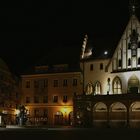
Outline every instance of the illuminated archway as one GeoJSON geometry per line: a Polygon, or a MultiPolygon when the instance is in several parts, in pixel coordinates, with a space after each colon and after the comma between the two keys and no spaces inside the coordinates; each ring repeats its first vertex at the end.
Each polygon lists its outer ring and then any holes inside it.
{"type": "Polygon", "coordinates": [[[137,75],[133,75],[129,78],[128,83],[128,92],[131,93],[138,93],[139,91],[139,79],[135,76],[137,75]]]}

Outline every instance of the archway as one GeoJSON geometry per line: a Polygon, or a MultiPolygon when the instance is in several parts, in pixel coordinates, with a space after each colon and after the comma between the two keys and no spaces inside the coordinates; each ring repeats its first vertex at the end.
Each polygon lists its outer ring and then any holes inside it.
{"type": "Polygon", "coordinates": [[[110,125],[114,127],[122,127],[126,125],[127,115],[127,109],[125,105],[123,103],[119,102],[117,102],[113,103],[110,107],[110,116],[109,114],[110,121],[110,125]]]}
{"type": "Polygon", "coordinates": [[[139,79],[134,75],[132,75],[128,81],[128,92],[131,93],[138,93],[139,91],[139,79]]]}
{"type": "Polygon", "coordinates": [[[106,104],[103,103],[103,102],[99,102],[95,104],[93,110],[93,125],[97,127],[102,127],[107,125],[107,108],[106,104]]]}
{"type": "Polygon", "coordinates": [[[133,102],[130,107],[130,117],[129,115],[130,121],[130,126],[133,127],[140,127],[140,101],[135,101],[137,102],[133,102]]]}

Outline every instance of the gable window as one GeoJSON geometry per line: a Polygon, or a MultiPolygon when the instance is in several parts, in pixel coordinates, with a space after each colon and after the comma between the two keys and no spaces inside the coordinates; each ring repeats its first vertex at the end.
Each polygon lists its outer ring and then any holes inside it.
{"type": "Polygon", "coordinates": [[[103,63],[100,63],[100,70],[103,70],[103,63]]]}

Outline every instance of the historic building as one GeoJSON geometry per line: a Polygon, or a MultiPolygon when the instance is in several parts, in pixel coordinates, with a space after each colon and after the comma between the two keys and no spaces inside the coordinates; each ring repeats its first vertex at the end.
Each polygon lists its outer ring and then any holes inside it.
{"type": "Polygon", "coordinates": [[[81,73],[80,68],[74,68],[67,64],[60,64],[58,65],[47,65],[35,66],[31,72],[27,72],[26,74],[21,75],[21,91],[22,91],[21,95],[22,97],[21,104],[25,106],[28,111],[28,119],[29,117],[27,124],[36,125],[46,125],[50,126],[65,125],[72,125],[73,123],[73,95],[76,94],[80,94],[81,92],[82,87],[81,82],[81,73]]]}
{"type": "Polygon", "coordinates": [[[2,126],[6,124],[15,124],[16,110],[17,105],[20,103],[20,98],[19,93],[18,82],[17,78],[13,75],[11,73],[6,63],[1,59],[0,60],[0,126],[2,126]]]}
{"type": "MultiPolygon", "coordinates": [[[[79,125],[79,126],[83,125],[97,126],[128,126],[135,127],[140,126],[140,23],[138,19],[135,14],[136,7],[135,3],[132,3],[131,8],[131,16],[128,23],[116,48],[111,58],[104,57],[99,59],[94,58],[94,54],[92,54],[92,49],[88,47],[87,43],[88,41],[88,37],[86,34],[83,43],[81,57],[81,68],[83,72],[83,88],[84,94],[75,96],[74,101],[74,115],[75,125],[79,125]]],[[[107,52],[105,52],[103,56],[107,56],[107,52]]]]}

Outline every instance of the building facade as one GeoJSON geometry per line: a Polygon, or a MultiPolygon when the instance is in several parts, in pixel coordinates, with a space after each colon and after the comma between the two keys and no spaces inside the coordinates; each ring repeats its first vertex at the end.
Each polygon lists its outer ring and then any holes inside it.
{"type": "MultiPolygon", "coordinates": [[[[132,14],[119,42],[111,58],[103,58],[99,59],[93,58],[92,51],[87,45],[88,39],[87,34],[85,37],[83,43],[81,57],[81,68],[83,72],[84,85],[83,87],[84,95],[79,95],[75,96],[74,101],[74,116],[76,125],[107,126],[123,126],[140,127],[140,23],[138,19],[135,14],[135,5],[132,5],[132,14]]],[[[106,51],[103,55],[107,55],[106,51]]]]}
{"type": "Polygon", "coordinates": [[[20,98],[19,93],[18,82],[17,78],[13,75],[11,73],[6,63],[1,59],[0,60],[0,126],[2,126],[8,124],[15,124],[16,112],[16,108],[18,103],[19,104],[20,102],[20,98]]]}
{"type": "Polygon", "coordinates": [[[36,66],[31,74],[27,74],[21,75],[21,88],[22,94],[21,92],[22,97],[21,104],[25,105],[25,106],[28,111],[28,119],[29,117],[27,124],[36,125],[46,125],[50,126],[65,125],[72,125],[73,123],[73,95],[76,94],[80,94],[81,92],[82,87],[81,80],[81,74],[80,69],[74,71],[69,69],[69,65],[65,64],[61,64],[63,65],[43,66],[36,66]]]}

